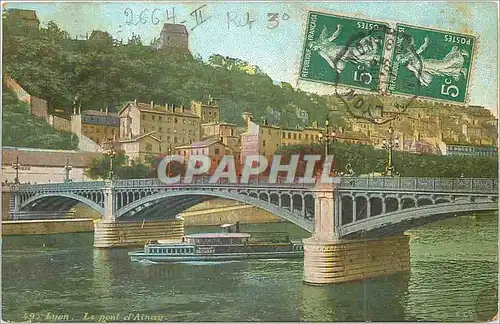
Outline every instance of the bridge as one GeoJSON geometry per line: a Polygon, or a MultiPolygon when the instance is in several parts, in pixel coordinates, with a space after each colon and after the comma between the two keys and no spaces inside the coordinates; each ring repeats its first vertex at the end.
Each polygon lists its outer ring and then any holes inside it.
{"type": "Polygon", "coordinates": [[[239,201],[263,209],[297,225],[311,233],[315,232],[315,217],[318,209],[326,209],[320,204],[325,193],[332,195],[334,202],[327,214],[331,216],[334,236],[338,238],[353,238],[361,235],[372,237],[389,236],[426,223],[469,212],[498,210],[498,179],[466,179],[383,177],[371,178],[339,177],[334,185],[317,185],[295,182],[290,184],[280,183],[268,183],[266,178],[255,179],[249,184],[233,184],[221,181],[217,183],[209,183],[209,177],[196,178],[193,183],[165,184],[156,179],[148,179],[61,183],[15,186],[14,191],[14,218],[36,218],[51,212],[63,215],[78,203],[82,203],[99,212],[104,219],[116,221],[137,221],[169,218],[173,219],[175,215],[198,203],[218,197],[239,201]]]}
{"type": "Polygon", "coordinates": [[[85,182],[76,182],[14,186],[11,197],[12,215],[14,219],[47,217],[48,214],[62,215],[80,202],[101,213],[103,219],[95,224],[94,245],[98,247],[127,246],[130,242],[143,243],[147,240],[166,237],[179,238],[184,234],[183,222],[175,219],[175,215],[196,204],[217,197],[235,200],[263,209],[299,226],[313,235],[304,241],[304,281],[313,284],[327,284],[358,280],[410,270],[409,236],[404,235],[404,231],[426,223],[474,212],[498,210],[498,180],[481,178],[468,179],[385,177],[368,178],[346,177],[335,178],[334,184],[270,183],[264,178],[257,178],[246,184],[224,182],[210,183],[209,178],[202,177],[189,184],[182,183],[166,185],[157,179],[122,180],[85,182]]]}

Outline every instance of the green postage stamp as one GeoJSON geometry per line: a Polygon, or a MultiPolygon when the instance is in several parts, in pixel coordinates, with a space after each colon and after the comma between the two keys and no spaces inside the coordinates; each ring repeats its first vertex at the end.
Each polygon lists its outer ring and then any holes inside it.
{"type": "Polygon", "coordinates": [[[357,18],[346,17],[311,11],[308,15],[303,52],[302,53],[299,79],[374,92],[403,95],[462,103],[466,101],[475,43],[474,36],[400,24],[396,24],[392,28],[388,23],[357,18]]]}
{"type": "Polygon", "coordinates": [[[300,69],[300,79],[338,85],[370,91],[378,91],[379,87],[381,66],[384,58],[385,35],[388,28],[388,24],[371,20],[351,18],[316,12],[309,12],[306,30],[304,46],[300,69]]]}
{"type": "Polygon", "coordinates": [[[392,69],[388,88],[390,93],[414,95],[441,100],[452,101],[462,103],[466,101],[471,66],[475,43],[474,36],[429,29],[420,27],[396,24],[396,43],[392,59],[392,69]],[[409,35],[409,41],[401,35],[409,35]],[[403,44],[409,42],[408,47],[403,44]]]}

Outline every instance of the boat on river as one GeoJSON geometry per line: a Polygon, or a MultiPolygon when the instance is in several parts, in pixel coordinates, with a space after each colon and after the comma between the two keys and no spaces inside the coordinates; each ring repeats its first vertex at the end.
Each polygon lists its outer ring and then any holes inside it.
{"type": "Polygon", "coordinates": [[[235,231],[233,230],[234,224],[225,224],[221,226],[224,231],[220,233],[204,233],[185,235],[180,242],[174,242],[167,240],[150,241],[146,243],[142,251],[129,252],[129,255],[133,261],[177,262],[188,261],[220,261],[254,259],[268,259],[303,258],[303,244],[299,241],[291,241],[288,233],[278,232],[257,232],[239,233],[239,223],[236,223],[235,231]]]}

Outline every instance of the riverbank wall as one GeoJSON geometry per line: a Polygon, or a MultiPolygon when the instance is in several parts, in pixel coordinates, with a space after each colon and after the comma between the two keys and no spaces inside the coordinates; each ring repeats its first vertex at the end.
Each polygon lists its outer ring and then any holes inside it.
{"type": "Polygon", "coordinates": [[[2,221],[1,226],[1,232],[2,236],[25,235],[43,235],[54,234],[69,233],[90,232],[94,232],[94,219],[61,219],[39,220],[28,220],[6,221],[2,221]]]}

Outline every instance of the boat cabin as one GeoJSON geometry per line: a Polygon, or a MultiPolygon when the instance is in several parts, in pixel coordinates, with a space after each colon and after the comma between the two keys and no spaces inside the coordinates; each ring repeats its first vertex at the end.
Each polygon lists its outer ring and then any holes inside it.
{"type": "Polygon", "coordinates": [[[185,236],[185,242],[190,244],[201,245],[234,245],[247,244],[251,236],[251,235],[247,233],[201,233],[199,234],[193,234],[185,236]]]}

